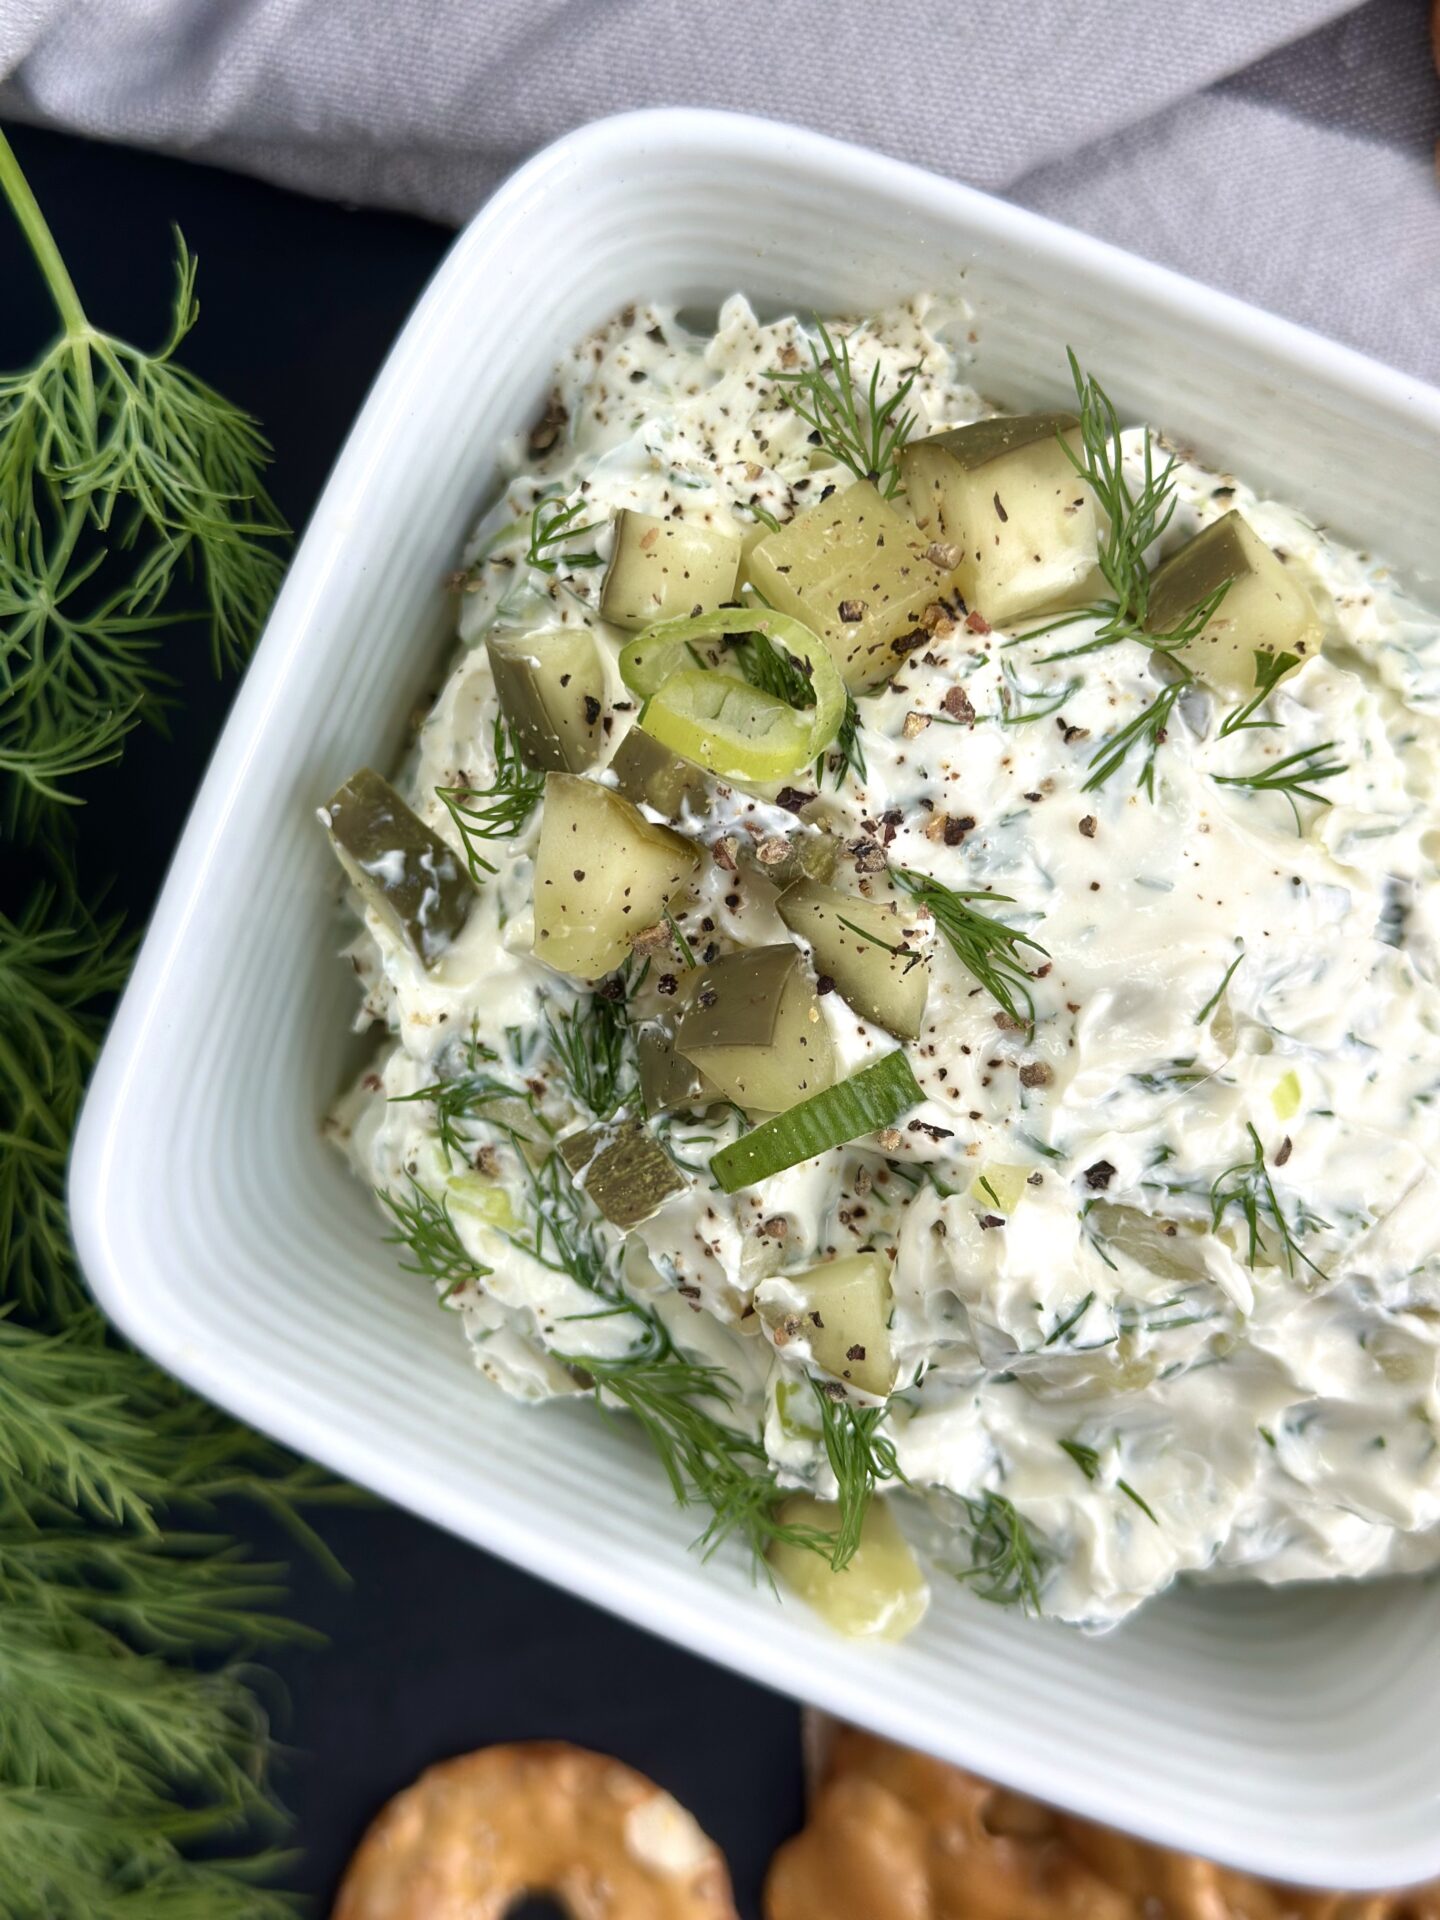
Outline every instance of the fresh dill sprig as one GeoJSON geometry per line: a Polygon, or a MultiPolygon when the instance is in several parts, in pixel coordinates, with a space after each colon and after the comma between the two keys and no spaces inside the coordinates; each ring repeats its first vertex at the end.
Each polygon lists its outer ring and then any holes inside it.
{"type": "Polygon", "coordinates": [[[1100,744],[1090,762],[1091,771],[1082,791],[1100,790],[1109,778],[1121,768],[1134,748],[1142,748],[1144,756],[1136,784],[1153,802],[1155,766],[1159,749],[1166,739],[1175,707],[1191,680],[1188,674],[1165,685],[1134,719],[1100,744]]]}
{"type": "Polygon", "coordinates": [[[1094,495],[1102,519],[1097,560],[1111,598],[1070,611],[1033,628],[1005,645],[1020,644],[1091,618],[1100,621],[1095,636],[1079,645],[1040,656],[1041,664],[1077,658],[1131,638],[1170,655],[1178,654],[1204,630],[1229,588],[1224,584],[1188,613],[1176,628],[1162,635],[1147,632],[1151,578],[1145,555],[1168,527],[1176,507],[1173,474],[1177,463],[1173,455],[1157,472],[1152,439],[1145,434],[1142,478],[1137,492],[1125,475],[1120,423],[1115,407],[1099,383],[1083,371],[1073,350],[1066,348],[1078,405],[1081,446],[1078,454],[1062,432],[1056,435],[1069,461],[1094,495]]]}
{"type": "Polygon", "coordinates": [[[892,869],[892,880],[929,910],[937,926],[963,966],[991,995],[1013,1021],[1033,1028],[1034,1004],[1029,988],[1029,976],[1018,950],[1023,946],[1048,959],[1047,951],[1031,937],[988,914],[976,911],[968,902],[982,900],[996,904],[1012,904],[1011,897],[976,889],[953,889],[913,869],[892,869]]]}
{"type": "Polygon", "coordinates": [[[460,837],[472,880],[481,885],[485,875],[494,875],[498,870],[479,850],[475,842],[517,837],[524,829],[544,794],[545,774],[528,766],[520,755],[502,716],[497,713],[493,726],[492,741],[495,772],[489,787],[474,788],[466,784],[436,787],[436,794],[445,806],[460,837]]]}
{"type": "Polygon", "coordinates": [[[1253,654],[1254,662],[1255,691],[1248,700],[1224,719],[1218,730],[1218,737],[1224,738],[1243,730],[1277,727],[1281,723],[1273,718],[1254,718],[1279,681],[1300,663],[1300,656],[1282,651],[1278,653],[1270,649],[1256,649],[1253,654]]]}
{"type": "MultiPolygon", "coordinates": [[[[757,632],[744,636],[733,650],[746,680],[797,709],[813,708],[816,699],[809,678],[798,662],[775,645],[768,635],[757,632]]],[[[814,773],[817,784],[823,784],[827,763],[834,768],[835,786],[838,790],[850,774],[863,781],[867,771],[860,739],[860,716],[853,693],[847,689],[843,716],[834,742],[817,757],[814,773]]]]}
{"type": "Polygon", "coordinates": [[[395,1230],[386,1236],[389,1242],[406,1248],[410,1258],[401,1262],[402,1270],[424,1276],[442,1288],[440,1299],[447,1302],[458,1290],[487,1276],[494,1270],[473,1259],[462,1243],[446,1202],[433,1196],[411,1176],[409,1198],[377,1188],[377,1196],[395,1221],[395,1230]]]}
{"type": "Polygon", "coordinates": [[[1297,1258],[1320,1279],[1328,1278],[1322,1269],[1306,1254],[1300,1244],[1299,1234],[1325,1227],[1328,1223],[1301,1206],[1293,1228],[1271,1180],[1261,1139],[1253,1123],[1245,1123],[1252,1146],[1251,1155],[1220,1174],[1210,1189],[1211,1229],[1218,1234],[1227,1209],[1233,1206],[1239,1211],[1246,1227],[1246,1262],[1253,1270],[1264,1247],[1263,1221],[1267,1219],[1282,1243],[1287,1272],[1293,1277],[1297,1258]]]}
{"type": "Polygon", "coordinates": [[[843,787],[846,779],[852,775],[862,783],[867,777],[868,771],[860,735],[862,723],[854,693],[847,689],[843,716],[836,738],[831,747],[816,761],[816,783],[822,783],[827,759],[834,770],[834,784],[837,790],[843,787]]]}
{"type": "MultiPolygon", "coordinates": [[[[1070,678],[1061,689],[1052,693],[1042,689],[1026,689],[1007,661],[1001,661],[1001,670],[1003,683],[998,690],[999,712],[977,716],[981,720],[992,720],[1003,727],[1032,723],[1056,714],[1079,689],[1082,683],[1078,678],[1070,678]]],[[[945,724],[969,726],[969,722],[941,721],[945,724]]],[[[932,724],[942,716],[931,715],[932,724]]]]}
{"type": "MultiPolygon", "coordinates": [[[[1060,1449],[1066,1453],[1079,1468],[1087,1480],[1093,1483],[1098,1479],[1100,1468],[1100,1454],[1094,1447],[1073,1440],[1061,1438],[1058,1443],[1060,1449]]],[[[1159,1524],[1154,1512],[1140,1494],[1125,1479],[1116,1479],[1116,1488],[1129,1499],[1155,1524],[1159,1524]]]]}
{"type": "Polygon", "coordinates": [[[0,914],[0,1247],[5,1253],[8,1294],[28,1313],[49,1315],[81,1309],[87,1297],[73,1276],[65,1192],[70,1130],[81,1091],[97,1055],[110,1002],[124,982],[134,949],[116,917],[95,921],[68,890],[42,885],[16,921],[0,914]]]}
{"type": "Polygon", "coordinates": [[[218,665],[246,652],[278,581],[280,521],[257,478],[269,455],[256,425],[179,366],[173,356],[195,319],[194,267],[181,242],[172,334],[158,355],[144,355],[92,326],[10,146],[0,134],[0,193],[16,215],[60,315],[62,335],[30,371],[0,378],[0,785],[11,826],[38,831],[35,855],[54,878],[0,916],[0,1647],[5,1729],[0,1745],[0,1911],[16,1920],[141,1920],[293,1920],[293,1901],[266,1885],[283,1862],[267,1843],[285,1817],[268,1786],[267,1691],[251,1666],[256,1649],[307,1636],[283,1618],[285,1568],[256,1561],[224,1531],[223,1512],[236,1498],[252,1501],[327,1558],[303,1516],[306,1505],[357,1497],[204,1404],[116,1337],[88,1301],[70,1243],[63,1192],[66,1155],[100,1039],[131,954],[118,920],[80,901],[59,813],[74,774],[117,758],[132,726],[162,713],[166,685],[155,656],[160,630],[183,619],[207,623],[218,665]]]}
{"type": "Polygon", "coordinates": [[[872,371],[867,390],[857,390],[845,335],[836,343],[819,317],[815,320],[822,346],[807,341],[813,366],[797,370],[772,372],[766,377],[787,388],[787,404],[805,421],[830,453],[858,479],[871,481],[886,499],[892,498],[900,486],[899,456],[915,427],[916,415],[904,407],[917,375],[912,370],[886,400],[880,400],[878,363],[872,371]]]}
{"type": "Polygon", "coordinates": [[[526,559],[529,566],[553,575],[561,566],[573,569],[594,567],[604,564],[599,554],[592,549],[556,553],[553,549],[571,540],[577,541],[599,530],[604,522],[598,521],[576,526],[575,522],[585,510],[585,503],[578,500],[564,507],[551,496],[537,500],[531,514],[526,559]]]}
{"type": "Polygon", "coordinates": [[[74,776],[118,757],[125,735],[144,718],[161,718],[167,684],[154,659],[160,628],[183,621],[206,624],[217,668],[243,659],[259,630],[283,571],[279,542],[287,530],[261,479],[270,451],[256,423],[178,363],[176,356],[198,315],[195,262],[176,234],[176,289],[169,335],[155,353],[142,352],[92,324],[8,143],[0,135],[0,185],[41,270],[60,321],[60,334],[29,369],[0,377],[0,765],[12,825],[33,827],[45,802],[71,802],[74,776]]]}
{"type": "Polygon", "coordinates": [[[580,1355],[564,1361],[593,1390],[602,1409],[618,1404],[636,1420],[667,1476],[678,1505],[703,1504],[712,1516],[696,1544],[706,1558],[730,1537],[739,1536],[759,1564],[768,1545],[780,1540],[829,1554],[833,1543],[825,1533],[779,1521],[777,1510],[784,1498],[759,1436],[731,1425],[736,1383],[720,1368],[683,1358],[656,1321],[651,1323],[656,1344],[638,1358],[604,1362],[580,1355]]]}
{"type": "Polygon", "coordinates": [[[1066,350],[1078,403],[1081,449],[1078,454],[1062,434],[1058,438],[1069,460],[1094,494],[1103,522],[1098,553],[1099,566],[1114,599],[1101,609],[1112,640],[1143,632],[1148,611],[1149,575],[1144,555],[1168,526],[1176,505],[1172,480],[1175,458],[1155,471],[1152,442],[1146,433],[1142,483],[1135,493],[1125,475],[1119,419],[1112,401],[1094,378],[1084,373],[1072,348],[1066,350]]]}
{"type": "Polygon", "coordinates": [[[1298,751],[1253,772],[1234,775],[1210,775],[1216,784],[1262,792],[1282,793],[1291,808],[1297,833],[1302,833],[1302,821],[1297,801],[1302,797],[1325,807],[1332,804],[1329,796],[1315,791],[1313,783],[1334,778],[1348,771],[1348,764],[1325,758],[1335,751],[1335,742],[1327,742],[1298,751]]]}
{"type": "Polygon", "coordinates": [[[750,684],[797,709],[814,708],[815,696],[809,677],[798,660],[776,645],[767,634],[756,631],[741,636],[731,649],[745,678],[750,684]]]}
{"type": "Polygon", "coordinates": [[[1042,1553],[1022,1516],[1007,1498],[990,1490],[977,1497],[961,1497],[972,1530],[968,1541],[969,1565],[953,1570],[961,1581],[972,1586],[978,1597],[993,1603],[1019,1607],[1038,1615],[1041,1611],[1040,1581],[1043,1564],[1042,1553]]]}
{"type": "Polygon", "coordinates": [[[831,1565],[838,1571],[849,1565],[859,1547],[866,1514],[878,1483],[903,1479],[892,1441],[878,1431],[887,1411],[886,1407],[857,1406],[827,1391],[827,1383],[810,1380],[821,1412],[821,1429],[827,1460],[836,1480],[840,1516],[831,1551],[831,1565]]]}
{"type": "Polygon", "coordinates": [[[634,1090],[634,1062],[625,1000],[598,992],[576,1002],[570,1009],[554,1014],[547,1008],[545,1018],[553,1056],[576,1103],[599,1120],[609,1120],[634,1090]]]}
{"type": "Polygon", "coordinates": [[[1194,1017],[1194,1024],[1198,1026],[1204,1025],[1218,1005],[1239,966],[1245,957],[1243,945],[1226,970],[1214,992],[1194,1017]]]}
{"type": "MultiPolygon", "coordinates": [[[[462,1124],[487,1117],[487,1109],[498,1101],[522,1098],[515,1087],[473,1064],[466,1071],[452,1078],[425,1086],[409,1094],[389,1096],[393,1104],[429,1102],[434,1106],[437,1136],[448,1162],[469,1164],[473,1157],[474,1145],[461,1133],[462,1124]]],[[[489,1049],[483,1049],[483,1055],[493,1059],[489,1049]]]]}

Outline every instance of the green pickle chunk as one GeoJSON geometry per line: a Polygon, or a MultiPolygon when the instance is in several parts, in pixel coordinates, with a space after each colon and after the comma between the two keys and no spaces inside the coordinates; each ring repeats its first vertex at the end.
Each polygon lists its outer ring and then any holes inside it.
{"type": "Polygon", "coordinates": [[[536,770],[583,772],[596,761],[601,747],[605,689],[604,673],[593,635],[581,628],[554,628],[531,633],[496,633],[486,643],[500,708],[523,760],[536,770]]]}
{"type": "Polygon", "coordinates": [[[359,769],[336,791],[320,813],[335,852],[365,906],[385,920],[427,968],[432,967],[464,926],[477,891],[458,855],[418,817],[388,781],[370,768],[359,769]]]}
{"type": "Polygon", "coordinates": [[[833,1052],[829,1034],[798,948],[786,943],[731,954],[691,973],[682,983],[684,1006],[675,1031],[675,1049],[699,1069],[723,1096],[750,1112],[777,1113],[832,1082],[833,1052]]]}
{"type": "Polygon", "coordinates": [[[824,641],[849,688],[860,689],[888,681],[911,651],[926,643],[932,607],[943,616],[942,601],[956,590],[952,569],[931,551],[932,542],[882,498],[871,482],[861,481],[810,508],[753,546],[746,563],[746,578],[775,610],[801,622],[824,641]]]}
{"type": "Polygon", "coordinates": [[[1162,638],[1221,588],[1224,595],[1201,631],[1184,649],[1184,660],[1196,674],[1218,688],[1235,693],[1248,693],[1254,680],[1254,656],[1257,651],[1293,654],[1298,664],[1319,651],[1322,635],[1316,611],[1307,594],[1283,563],[1234,508],[1194,536],[1159,566],[1150,580],[1147,630],[1162,638]]]}
{"type": "Polygon", "coordinates": [[[688,1188],[688,1180],[642,1123],[633,1119],[624,1119],[567,1136],[558,1143],[560,1154],[575,1180],[608,1221],[627,1232],[653,1216],[666,1202],[688,1188]]]}
{"type": "Polygon", "coordinates": [[[915,925],[893,906],[849,894],[806,878],[789,887],[776,905],[785,926],[811,944],[815,973],[832,979],[838,992],[857,1014],[905,1040],[919,1035],[928,993],[930,964],[916,942],[915,925]]]}
{"type": "Polygon", "coordinates": [[[1078,448],[1080,422],[1072,413],[1042,413],[983,420],[911,443],[902,454],[901,466],[912,512],[924,533],[955,548],[956,581],[967,605],[996,625],[1082,595],[1097,566],[1097,525],[1092,494],[1074,468],[1060,437],[1078,448]]]}
{"type": "Polygon", "coordinates": [[[612,558],[603,583],[600,610],[606,621],[637,632],[657,621],[716,609],[733,595],[741,548],[740,538],[682,520],[664,519],[627,509],[617,515],[612,558]]]}

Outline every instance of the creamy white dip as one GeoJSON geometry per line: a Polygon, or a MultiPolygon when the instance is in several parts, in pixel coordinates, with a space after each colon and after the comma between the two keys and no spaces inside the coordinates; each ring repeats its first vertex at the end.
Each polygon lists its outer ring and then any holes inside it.
{"type": "MultiPolygon", "coordinates": [[[[859,703],[867,774],[823,791],[825,824],[955,888],[993,888],[1045,951],[1032,1034],[997,1024],[995,1003],[938,940],[923,1034],[909,1051],[926,1103],[893,1134],[840,1148],[727,1198],[705,1176],[707,1155],[740,1130],[734,1117],[664,1123],[694,1182],[639,1230],[623,1272],[684,1351],[724,1366],[785,1484],[834,1491],[816,1433],[776,1403],[805,1350],[772,1351],[749,1306],[759,1280],[865,1247],[892,1247],[899,1384],[885,1426],[917,1499],[905,1503],[944,1562],[946,1519],[989,1490],[1009,1501],[1040,1548],[1045,1612],[1088,1624],[1110,1624],[1183,1572],[1274,1581],[1416,1569],[1440,1561],[1437,1355],[1440,1351],[1440,888],[1440,621],[1407,600],[1383,567],[1245,486],[1182,457],[1165,552],[1233,506],[1280,555],[1319,611],[1325,646],[1271,696],[1279,728],[1218,738],[1215,695],[1187,692],[1156,755],[1153,800],[1137,785],[1138,755],[1098,791],[1084,791],[1096,750],[1156,695],[1150,652],[1135,641],[1044,665],[1041,656],[1093,636],[1093,623],[1022,644],[959,624],[859,703]],[[1345,766],[1295,818],[1285,797],[1214,780],[1323,742],[1345,766]],[[1271,1230],[1251,1265],[1242,1202],[1213,1211],[1213,1190],[1241,1192],[1257,1138],[1293,1247],[1271,1230]],[[975,725],[948,723],[941,703],[959,681],[975,710],[975,725]]],[[[515,479],[478,527],[466,557],[458,652],[398,783],[423,820],[458,846],[439,788],[491,778],[494,695],[483,639],[497,625],[583,625],[597,635],[611,681],[610,750],[635,716],[614,661],[624,638],[596,612],[613,511],[625,506],[748,534],[758,507],[782,521],[852,475],[828,463],[767,373],[806,338],[792,319],[764,327],[736,296],[710,339],[692,338],[667,309],[635,308],[582,344],[559,369],[553,446],[510,450],[515,479]],[[555,548],[553,573],[526,563],[532,507],[549,491],[595,530],[555,548]]],[[[524,1250],[520,1186],[504,1201],[456,1178],[430,1102],[406,1097],[461,1069],[466,1043],[479,1044],[559,1131],[578,1121],[547,1048],[546,1019],[584,1002],[584,990],[532,957],[532,869],[538,814],[522,835],[486,847],[494,866],[462,935],[430,971],[373,913],[349,950],[365,991],[360,1023],[386,1030],[378,1058],[332,1121],[367,1183],[403,1195],[408,1179],[449,1198],[461,1240],[489,1275],[449,1296],[487,1376],[528,1400],[582,1390],[553,1354],[621,1358],[634,1334],[569,1276],[524,1250]]],[[[856,371],[890,391],[911,370],[921,432],[992,411],[966,384],[966,317],[919,301],[850,333],[856,371]]],[[[680,924],[698,955],[788,938],[766,884],[707,861],[680,924]]],[[[895,1046],[831,992],[821,1003],[844,1072],[895,1046]]],[[[727,801],[737,831],[774,832],[793,817],[737,791],[727,801]]],[[[1124,436],[1138,473],[1144,431],[1124,436]]]]}

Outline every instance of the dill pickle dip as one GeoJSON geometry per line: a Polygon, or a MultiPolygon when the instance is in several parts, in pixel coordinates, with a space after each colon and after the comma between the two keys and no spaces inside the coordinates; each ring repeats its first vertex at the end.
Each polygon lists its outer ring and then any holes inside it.
{"type": "Polygon", "coordinates": [[[895,1636],[913,1626],[936,1579],[1094,1627],[1115,1622],[1181,1574],[1274,1581],[1417,1570],[1440,1562],[1440,1104],[1439,894],[1440,627],[1375,560],[1114,415],[1081,369],[1070,411],[1002,418],[967,383],[967,315],[924,299],[861,323],[762,323],[738,295],[703,339],[663,307],[630,308],[565,359],[543,419],[506,454],[513,479],[477,527],[456,580],[460,646],[393,785],[364,769],[322,811],[364,922],[347,949],[380,1050],[328,1125],[387,1209],[401,1264],[433,1281],[490,1381],[526,1401],[585,1395],[637,1414],[707,1534],[749,1544],[843,1631],[895,1636]]]}

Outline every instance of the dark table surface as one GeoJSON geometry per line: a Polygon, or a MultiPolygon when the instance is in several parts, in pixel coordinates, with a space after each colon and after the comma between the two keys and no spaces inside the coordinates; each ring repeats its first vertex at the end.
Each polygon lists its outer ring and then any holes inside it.
{"type": "MultiPolygon", "coordinates": [[[[293,1561],[293,1613],[327,1635],[326,1647],[277,1655],[277,1730],[289,1750],[279,1778],[304,1854],[290,1881],[324,1906],[364,1825],[384,1800],[430,1762],[495,1740],[564,1738],[614,1753],[654,1777],[686,1804],[729,1856],[741,1913],[754,1920],[766,1862],[802,1816],[797,1712],[789,1703],[556,1591],[405,1514],[379,1504],[324,1520],[323,1529],[354,1582],[340,1589],[316,1565],[293,1561]]],[[[291,524],[301,531],[343,439],[391,342],[450,240],[447,232],[422,221],[319,203],[212,169],[33,131],[7,128],[95,322],[145,346],[162,336],[170,287],[171,222],[178,224],[199,260],[200,324],[185,347],[185,363],[262,421],[275,447],[272,488],[291,524]]],[[[235,687],[212,676],[204,643],[183,629],[166,648],[183,700],[171,737],[133,735],[122,765],[94,777],[79,853],[85,883],[113,882],[111,898],[138,927],[148,913],[235,687]]],[[[49,309],[15,233],[0,217],[0,368],[23,366],[53,328],[49,309]]],[[[229,1518],[267,1554],[280,1550],[274,1536],[244,1511],[229,1518]]]]}

